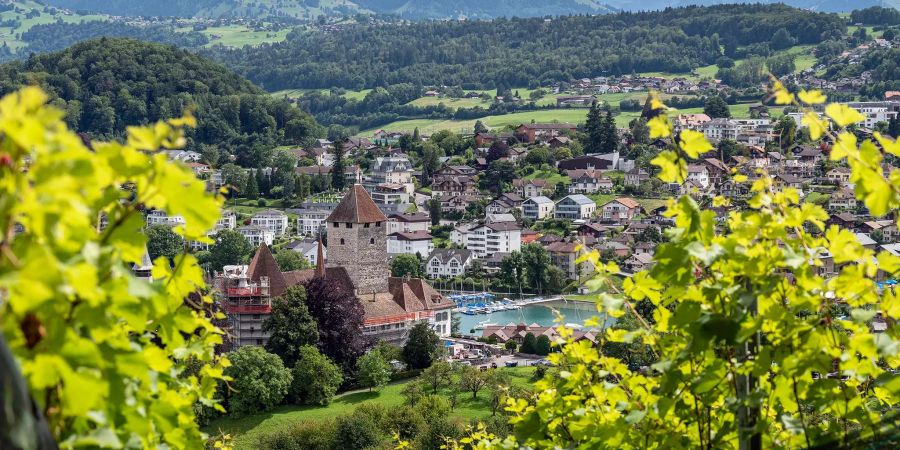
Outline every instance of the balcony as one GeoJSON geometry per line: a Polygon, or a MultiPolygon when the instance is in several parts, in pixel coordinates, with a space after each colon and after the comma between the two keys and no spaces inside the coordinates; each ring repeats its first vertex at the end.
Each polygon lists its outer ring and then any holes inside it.
{"type": "Polygon", "coordinates": [[[238,305],[226,305],[225,309],[228,314],[271,314],[271,308],[270,304],[266,303],[267,304],[249,305],[244,304],[238,305]]]}

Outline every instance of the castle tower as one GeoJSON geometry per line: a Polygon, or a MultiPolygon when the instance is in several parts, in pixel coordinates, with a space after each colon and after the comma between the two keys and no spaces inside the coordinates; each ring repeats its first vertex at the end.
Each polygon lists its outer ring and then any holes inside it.
{"type": "Polygon", "coordinates": [[[362,185],[356,184],[350,190],[327,219],[328,266],[344,267],[356,288],[356,296],[389,292],[388,285],[390,270],[387,262],[386,235],[386,217],[374,202],[362,185]]]}

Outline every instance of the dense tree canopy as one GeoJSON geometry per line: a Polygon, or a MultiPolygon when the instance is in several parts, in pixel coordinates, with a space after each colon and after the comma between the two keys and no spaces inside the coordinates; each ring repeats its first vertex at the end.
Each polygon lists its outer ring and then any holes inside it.
{"type": "Polygon", "coordinates": [[[77,44],[61,52],[35,55],[25,61],[8,63],[0,66],[0,93],[7,93],[23,85],[38,83],[51,94],[55,103],[67,112],[66,122],[78,131],[94,136],[120,137],[128,125],[139,125],[182,114],[185,109],[194,109],[199,127],[188,132],[187,149],[199,149],[199,144],[215,144],[237,156],[240,164],[255,167],[262,161],[253,161],[253,150],[283,144],[304,142],[321,133],[320,128],[310,116],[283,100],[272,99],[252,84],[218,65],[186,51],[163,45],[119,38],[102,38],[77,44]]]}
{"type": "Polygon", "coordinates": [[[266,344],[266,350],[279,356],[287,366],[292,367],[301,356],[299,352],[304,346],[315,345],[319,337],[317,324],[315,320],[310,314],[306,305],[307,297],[305,288],[301,286],[291,286],[281,296],[276,298],[273,302],[271,315],[263,322],[262,330],[271,334],[266,344]]]}
{"type": "Polygon", "coordinates": [[[720,46],[726,42],[738,46],[766,42],[780,29],[790,30],[790,38],[801,44],[818,43],[824,33],[843,32],[845,25],[838,16],[813,13],[778,5],[729,5],[709,7],[687,7],[654,12],[624,13],[611,15],[558,17],[548,21],[541,19],[500,19],[492,22],[472,21],[424,22],[401,26],[355,26],[329,33],[291,32],[286,42],[232,50],[220,49],[213,51],[218,59],[267,89],[342,87],[356,89],[402,83],[490,88],[505,86],[534,86],[607,73],[619,74],[646,71],[687,71],[700,66],[712,64],[721,56],[720,46]]]}
{"type": "Polygon", "coordinates": [[[307,294],[307,305],[310,313],[317,322],[319,334],[319,348],[322,352],[336,363],[341,366],[345,373],[353,373],[356,367],[356,359],[362,355],[368,346],[368,342],[362,334],[364,311],[362,304],[351,292],[346,292],[335,282],[326,278],[316,277],[304,284],[307,294]]]}

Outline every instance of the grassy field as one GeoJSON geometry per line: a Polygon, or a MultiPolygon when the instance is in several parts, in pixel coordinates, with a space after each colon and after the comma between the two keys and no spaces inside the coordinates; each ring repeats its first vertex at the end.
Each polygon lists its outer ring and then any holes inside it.
{"type": "MultiPolygon", "coordinates": [[[[276,98],[281,98],[285,97],[292,98],[298,98],[308,92],[314,91],[318,91],[326,95],[331,90],[322,88],[324,89],[289,89],[272,92],[269,95],[276,98]]],[[[356,100],[362,100],[373,89],[364,89],[357,91],[347,91],[341,96],[345,98],[356,100]]]]}
{"type": "MultiPolygon", "coordinates": [[[[387,386],[378,392],[354,392],[338,396],[327,406],[322,407],[308,406],[282,406],[267,412],[240,418],[222,418],[212,422],[204,431],[216,435],[220,430],[234,435],[235,450],[249,450],[254,448],[257,437],[287,424],[308,420],[317,420],[331,418],[352,412],[358,405],[368,402],[376,402],[388,408],[395,407],[403,404],[405,400],[401,393],[404,386],[412,380],[404,380],[387,386]]],[[[477,399],[472,399],[470,394],[459,393],[457,405],[452,415],[466,419],[475,419],[490,416],[490,407],[487,392],[481,392],[477,399]]],[[[514,385],[526,387],[531,385],[530,378],[534,370],[532,367],[500,368],[509,374],[514,385]]],[[[450,390],[445,388],[439,393],[446,396],[450,390]]]]}
{"type": "Polygon", "coordinates": [[[208,36],[210,41],[206,46],[221,45],[232,47],[255,46],[266,43],[272,43],[284,41],[290,30],[289,28],[282,29],[277,31],[256,31],[244,25],[230,25],[218,27],[209,27],[201,32],[208,36]]]}
{"type": "Polygon", "coordinates": [[[540,179],[545,180],[549,182],[554,187],[557,183],[561,182],[567,185],[571,183],[571,179],[567,176],[559,174],[556,170],[538,170],[524,177],[525,180],[540,179]]]}
{"type": "Polygon", "coordinates": [[[26,44],[16,37],[16,36],[27,31],[35,25],[55,23],[59,20],[68,23],[77,23],[83,21],[91,21],[108,19],[108,16],[95,14],[85,15],[77,15],[75,14],[67,15],[60,12],[53,14],[44,12],[44,5],[33,0],[17,0],[13,2],[23,12],[19,13],[13,10],[7,11],[0,13],[0,21],[17,20],[21,23],[17,28],[7,27],[0,27],[0,42],[6,43],[13,51],[22,47],[26,44]],[[40,15],[32,18],[26,18],[25,15],[32,10],[40,11],[40,15]]]}

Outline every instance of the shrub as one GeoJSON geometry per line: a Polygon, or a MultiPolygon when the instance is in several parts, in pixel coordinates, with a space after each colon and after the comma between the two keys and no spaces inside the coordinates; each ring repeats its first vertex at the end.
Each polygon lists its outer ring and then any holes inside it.
{"type": "Polygon", "coordinates": [[[267,202],[265,199],[261,198],[256,201],[258,207],[265,207],[267,206],[267,202]]]}
{"type": "Polygon", "coordinates": [[[362,413],[353,413],[353,414],[342,416],[337,418],[335,423],[336,429],[335,437],[332,443],[333,450],[356,449],[363,449],[378,444],[380,435],[380,431],[375,423],[370,416],[362,413]]]}
{"type": "Polygon", "coordinates": [[[388,413],[388,418],[387,429],[393,432],[397,432],[401,438],[406,440],[411,439],[418,435],[426,426],[426,422],[418,412],[413,408],[409,406],[404,406],[391,409],[388,413]]]}
{"type": "Polygon", "coordinates": [[[290,391],[294,402],[303,404],[326,405],[331,401],[343,381],[341,369],[326,356],[321,354],[314,346],[303,346],[299,352],[299,359],[292,370],[293,378],[290,391]]]}
{"type": "Polygon", "coordinates": [[[254,448],[261,450],[330,450],[333,446],[336,430],[334,420],[316,420],[291,423],[287,423],[277,427],[257,438],[254,448]]]}
{"type": "Polygon", "coordinates": [[[421,449],[441,449],[446,443],[447,439],[457,439],[462,436],[465,431],[464,425],[458,420],[449,418],[445,415],[428,421],[426,426],[415,440],[415,447],[421,449]]]}

